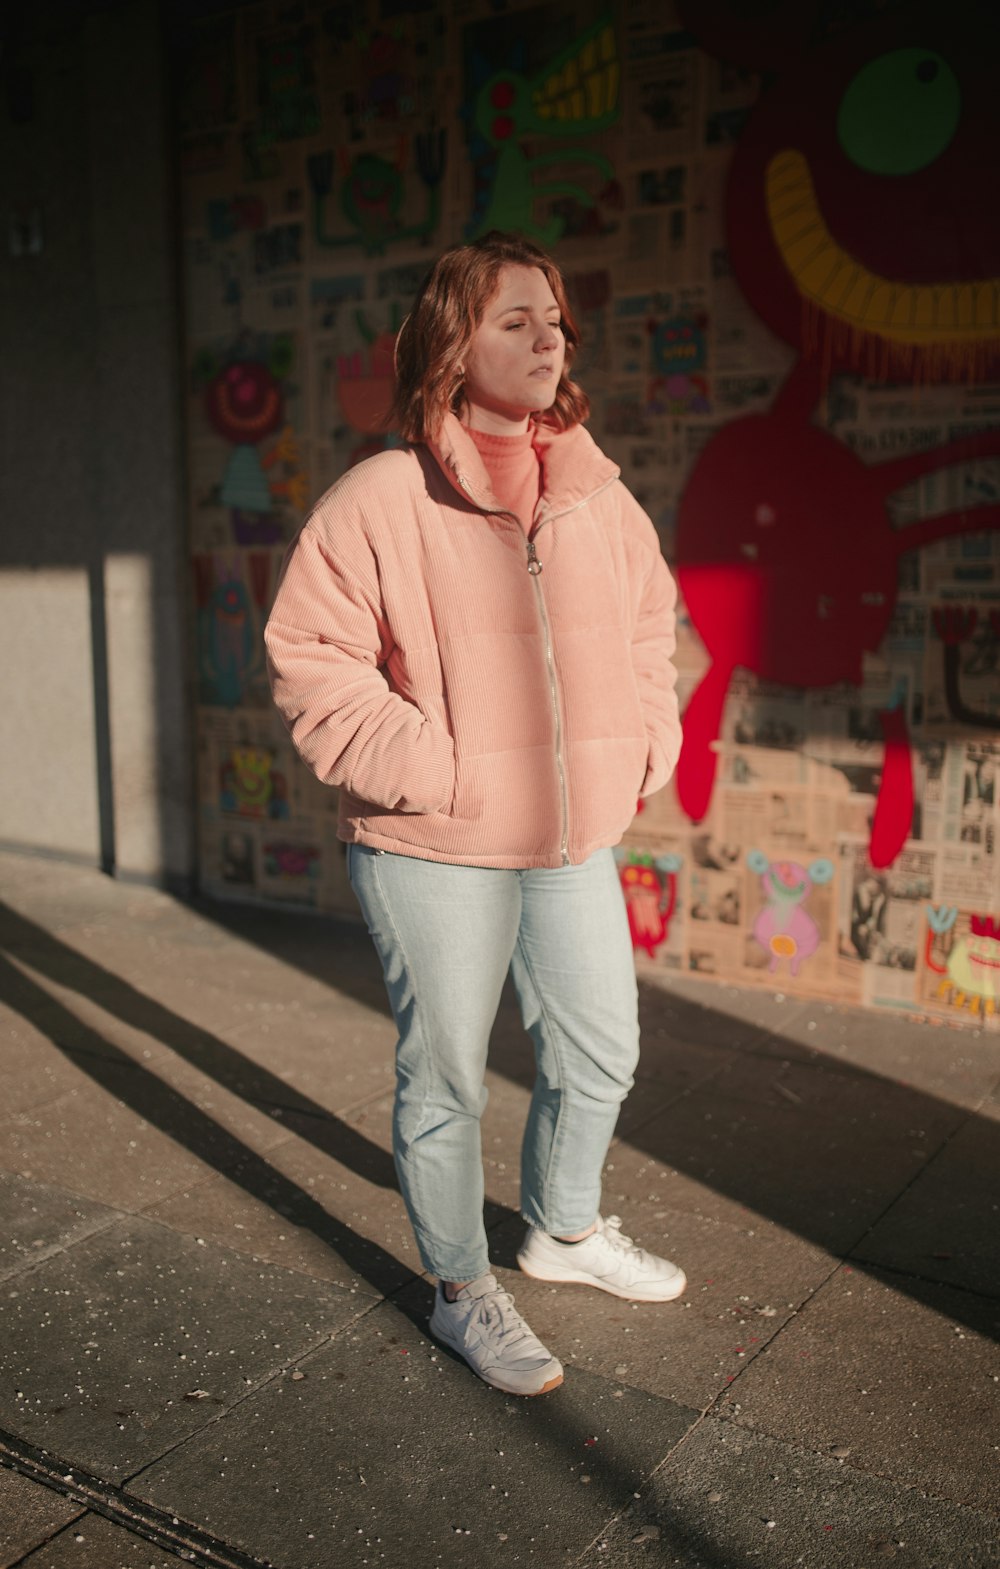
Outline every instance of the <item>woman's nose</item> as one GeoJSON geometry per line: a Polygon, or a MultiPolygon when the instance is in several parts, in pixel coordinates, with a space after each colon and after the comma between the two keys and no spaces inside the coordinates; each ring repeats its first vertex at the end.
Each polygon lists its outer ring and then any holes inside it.
{"type": "Polygon", "coordinates": [[[556,331],[551,324],[546,323],[539,330],[535,342],[536,351],[551,351],[556,347],[557,341],[556,331]]]}

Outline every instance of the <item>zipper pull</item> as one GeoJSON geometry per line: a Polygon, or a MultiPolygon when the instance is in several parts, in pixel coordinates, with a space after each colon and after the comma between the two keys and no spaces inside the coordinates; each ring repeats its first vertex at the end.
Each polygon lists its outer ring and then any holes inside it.
{"type": "Polygon", "coordinates": [[[530,539],[527,542],[528,564],[528,571],[531,575],[536,576],[542,572],[543,566],[538,558],[534,541],[530,539]]]}

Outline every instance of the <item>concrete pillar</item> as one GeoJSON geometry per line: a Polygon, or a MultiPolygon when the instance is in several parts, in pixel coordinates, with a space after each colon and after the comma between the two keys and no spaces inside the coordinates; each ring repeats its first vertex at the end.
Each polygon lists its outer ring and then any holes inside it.
{"type": "Polygon", "coordinates": [[[75,8],[43,3],[28,12],[15,39],[13,67],[23,87],[12,111],[0,116],[0,211],[39,218],[41,250],[2,257],[0,416],[4,427],[0,490],[0,661],[17,676],[0,711],[0,841],[96,861],[115,874],[186,886],[193,873],[185,529],[172,173],[167,119],[168,63],[156,0],[128,0],[81,13],[75,8]]]}

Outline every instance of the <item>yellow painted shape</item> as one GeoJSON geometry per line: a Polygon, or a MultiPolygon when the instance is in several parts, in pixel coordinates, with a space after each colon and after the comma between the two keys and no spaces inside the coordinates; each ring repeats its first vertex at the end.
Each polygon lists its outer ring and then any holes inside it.
{"type": "Polygon", "coordinates": [[[856,264],[841,256],[835,272],[822,290],[821,299],[824,309],[830,312],[841,306],[858,279],[859,270],[856,264]]]}
{"type": "MultiPolygon", "coordinates": [[[[821,230],[814,225],[787,246],[787,256],[791,259],[797,281],[817,256],[832,253],[821,230]]],[[[804,289],[801,291],[809,297],[808,292],[804,289]]]]}
{"type": "Polygon", "coordinates": [[[974,319],[974,293],[971,285],[964,285],[956,288],[956,311],[959,329],[971,327],[974,319]]]}
{"type": "Polygon", "coordinates": [[[853,325],[862,320],[876,280],[866,269],[858,268],[856,272],[856,277],[841,305],[839,319],[847,321],[853,325]]]}
{"type": "Polygon", "coordinates": [[[889,327],[893,308],[896,300],[897,290],[893,284],[878,278],[868,300],[865,318],[860,324],[870,329],[881,330],[889,327]]]}
{"type": "Polygon", "coordinates": [[[831,317],[850,326],[913,346],[942,346],[981,342],[1000,337],[1000,278],[964,283],[916,286],[890,281],[869,270],[835,241],[821,213],[806,158],[794,149],[784,149],[772,158],[765,173],[765,199],[772,237],[802,297],[831,317]]]}
{"type": "Polygon", "coordinates": [[[922,287],[914,290],[914,302],[913,325],[919,328],[932,328],[935,324],[940,325],[937,314],[937,306],[938,302],[935,298],[936,291],[928,287],[922,287]]]}
{"type": "Polygon", "coordinates": [[[998,321],[997,310],[997,284],[993,282],[982,282],[976,288],[975,317],[976,325],[987,330],[991,329],[996,330],[998,321]]]}
{"type": "Polygon", "coordinates": [[[803,268],[801,274],[803,290],[815,299],[825,299],[832,279],[839,274],[842,263],[841,255],[833,246],[825,245],[803,268]]]}

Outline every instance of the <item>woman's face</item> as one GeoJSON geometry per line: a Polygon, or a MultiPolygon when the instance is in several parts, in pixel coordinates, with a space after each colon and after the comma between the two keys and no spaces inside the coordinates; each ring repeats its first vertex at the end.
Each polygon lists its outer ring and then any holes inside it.
{"type": "Polygon", "coordinates": [[[555,399],[565,359],[565,342],[558,305],[544,273],[536,267],[510,266],[501,273],[499,284],[473,334],[465,358],[464,396],[469,410],[469,423],[475,428],[504,435],[526,430],[529,414],[550,408],[555,399]]]}

